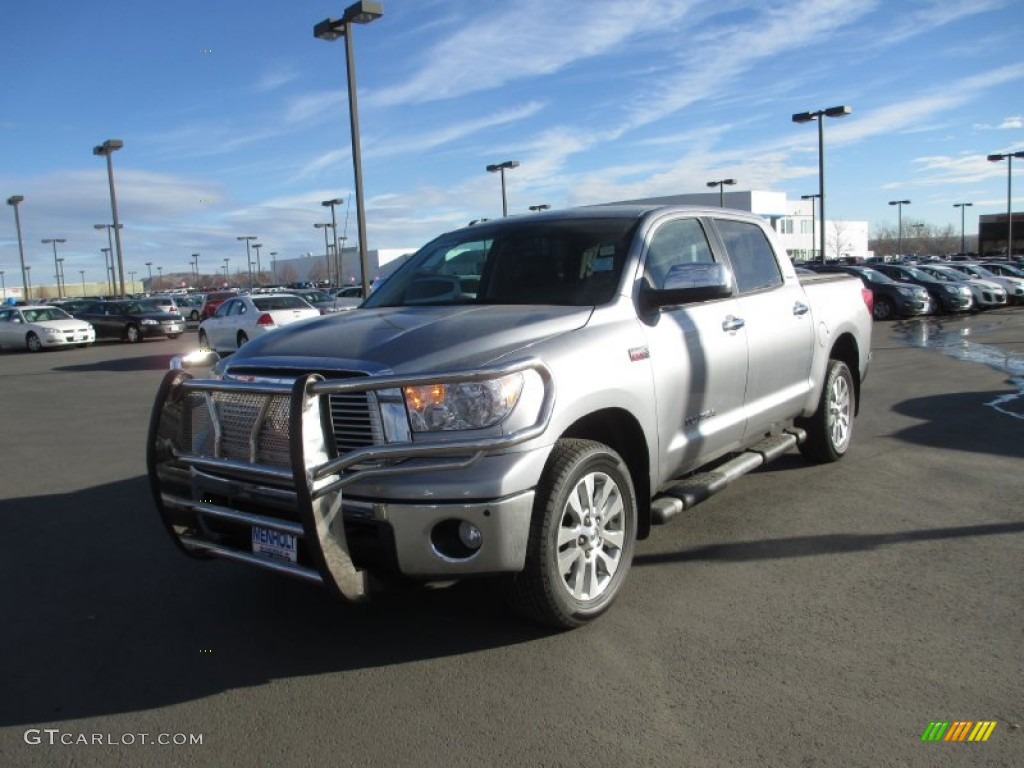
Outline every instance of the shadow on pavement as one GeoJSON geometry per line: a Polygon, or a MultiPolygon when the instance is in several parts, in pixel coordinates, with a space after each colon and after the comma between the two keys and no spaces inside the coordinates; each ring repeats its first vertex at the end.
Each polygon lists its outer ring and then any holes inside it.
{"type": "Polygon", "coordinates": [[[425,589],[386,595],[362,605],[335,602],[323,589],[223,561],[195,561],[181,554],[166,535],[150,498],[148,481],[142,477],[69,494],[0,500],[0,521],[7,541],[18,545],[5,547],[4,630],[0,635],[0,726],[31,724],[145,710],[200,698],[236,688],[262,685],[272,680],[403,663],[532,641],[552,632],[525,622],[507,610],[494,583],[470,582],[445,589],[425,589]]]}
{"type": "Polygon", "coordinates": [[[1024,457],[1024,442],[1021,438],[1024,415],[1024,392],[974,392],[937,395],[907,400],[892,406],[897,413],[917,419],[923,422],[894,432],[891,437],[919,445],[977,453],[1000,455],[1019,458],[1024,457]]]}
{"type": "Polygon", "coordinates": [[[639,555],[634,558],[634,567],[693,561],[742,562],[849,553],[872,550],[889,545],[970,537],[1024,533],[1024,522],[1009,522],[879,534],[829,534],[802,536],[706,546],[679,552],[639,555]]]}
{"type": "Polygon", "coordinates": [[[152,370],[169,370],[171,358],[179,353],[168,352],[164,354],[103,360],[92,363],[61,366],[56,366],[53,370],[57,372],[128,372],[152,370]]]}

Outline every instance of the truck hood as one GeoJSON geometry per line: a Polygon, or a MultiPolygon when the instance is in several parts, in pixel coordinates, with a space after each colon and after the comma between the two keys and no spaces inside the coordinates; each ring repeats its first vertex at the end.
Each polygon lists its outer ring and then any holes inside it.
{"type": "Polygon", "coordinates": [[[592,313],[592,307],[524,306],[402,307],[351,310],[289,325],[249,342],[226,361],[228,370],[239,368],[288,368],[308,371],[337,369],[366,371],[371,374],[425,372],[478,367],[526,350],[539,342],[584,327],[592,313]]]}

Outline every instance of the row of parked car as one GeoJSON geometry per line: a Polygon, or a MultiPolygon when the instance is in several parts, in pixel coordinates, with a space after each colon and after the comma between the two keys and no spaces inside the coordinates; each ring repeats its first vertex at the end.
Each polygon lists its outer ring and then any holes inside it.
{"type": "Polygon", "coordinates": [[[806,265],[810,269],[818,273],[841,272],[856,275],[874,294],[874,319],[883,320],[931,314],[954,313],[996,308],[1012,304],[1024,304],[1024,269],[1020,265],[1004,261],[972,262],[937,262],[913,264],[874,263],[870,265],[846,265],[842,264],[806,265]]]}

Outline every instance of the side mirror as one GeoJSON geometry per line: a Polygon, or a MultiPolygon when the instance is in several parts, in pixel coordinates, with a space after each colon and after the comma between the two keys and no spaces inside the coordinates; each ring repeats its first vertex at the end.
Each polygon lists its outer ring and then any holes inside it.
{"type": "Polygon", "coordinates": [[[733,277],[731,271],[726,265],[718,263],[712,264],[701,263],[697,264],[679,264],[671,267],[664,281],[664,286],[660,289],[642,288],[641,301],[645,309],[652,310],[658,308],[730,297],[733,292],[733,277]]]}

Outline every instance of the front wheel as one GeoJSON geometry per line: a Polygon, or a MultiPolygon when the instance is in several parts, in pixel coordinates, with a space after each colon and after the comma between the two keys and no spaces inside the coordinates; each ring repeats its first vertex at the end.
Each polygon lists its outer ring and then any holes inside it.
{"type": "Polygon", "coordinates": [[[567,439],[556,442],[536,492],[524,571],[516,576],[511,587],[512,603],[521,613],[544,624],[564,629],[577,627],[599,616],[610,606],[625,580],[631,564],[637,527],[637,504],[632,481],[626,464],[616,452],[603,444],[587,440],[567,439]]]}
{"type": "Polygon", "coordinates": [[[125,338],[130,343],[137,343],[141,341],[142,337],[139,328],[133,324],[130,324],[125,330],[125,338]]]}
{"type": "Polygon", "coordinates": [[[237,348],[241,348],[244,344],[248,342],[248,337],[246,333],[241,330],[237,335],[236,340],[236,344],[237,348]]]}
{"type": "Polygon", "coordinates": [[[848,452],[852,437],[853,419],[856,408],[856,395],[852,374],[845,363],[834,359],[829,361],[818,407],[814,414],[806,419],[798,419],[796,423],[807,431],[807,439],[798,447],[805,458],[816,463],[826,463],[838,461],[848,452]]]}
{"type": "Polygon", "coordinates": [[[26,347],[29,352],[40,352],[43,348],[43,344],[35,332],[29,332],[26,337],[26,347]]]}
{"type": "Polygon", "coordinates": [[[882,321],[892,319],[895,313],[895,309],[892,303],[888,298],[883,297],[879,297],[875,299],[873,306],[873,316],[875,320],[882,321]]]}

